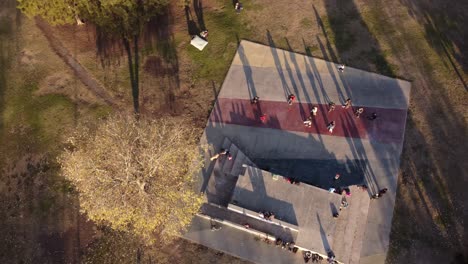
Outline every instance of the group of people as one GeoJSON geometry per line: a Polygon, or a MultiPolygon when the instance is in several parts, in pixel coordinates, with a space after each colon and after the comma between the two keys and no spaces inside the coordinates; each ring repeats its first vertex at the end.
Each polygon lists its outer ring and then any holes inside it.
{"type": "Polygon", "coordinates": [[[260,212],[259,215],[260,218],[270,221],[274,219],[275,215],[271,212],[267,211],[263,212],[260,212]]]}
{"type": "Polygon", "coordinates": [[[281,249],[286,249],[294,253],[296,253],[298,250],[298,248],[296,247],[294,242],[288,242],[281,240],[283,239],[277,238],[275,242],[276,247],[277,246],[281,246],[283,248],[281,249]]]}
{"type": "MultiPolygon", "coordinates": [[[[317,116],[318,110],[318,106],[313,106],[307,119],[302,122],[307,127],[311,127],[313,119],[317,116]]],[[[327,124],[327,130],[332,134],[334,129],[336,126],[336,121],[332,121],[327,124]]],[[[296,98],[295,94],[290,94],[287,99],[287,104],[291,105],[295,102],[296,98]]],[[[348,109],[352,107],[352,102],[349,97],[342,106],[343,109],[348,109]]],[[[359,107],[354,113],[355,117],[358,118],[364,113],[364,107],[359,107]]],[[[333,112],[336,108],[335,102],[330,102],[328,105],[328,113],[333,112]]],[[[254,96],[251,100],[251,104],[259,104],[260,100],[259,96],[254,96]]],[[[377,114],[374,112],[366,118],[370,120],[374,120],[377,118],[377,114]]],[[[260,114],[260,122],[265,123],[267,118],[266,114],[260,114]]]]}
{"type": "MultiPolygon", "coordinates": [[[[316,107],[314,107],[308,120],[304,121],[305,125],[310,127],[312,117],[316,116],[317,112],[317,111],[316,107]]],[[[336,125],[336,121],[331,121],[327,126],[327,130],[331,133],[333,133],[333,131],[336,125]]],[[[343,109],[348,109],[352,107],[352,102],[350,98],[348,98],[342,106],[343,109]]],[[[355,117],[358,118],[364,113],[364,109],[363,107],[359,107],[354,113],[355,117]]],[[[334,102],[330,102],[328,105],[328,114],[336,109],[336,106],[334,102]]],[[[368,116],[369,121],[370,120],[374,120],[377,118],[377,114],[375,112],[368,116]]],[[[343,68],[344,70],[344,65],[343,68]]]]}
{"type": "MultiPolygon", "coordinates": [[[[310,261],[312,261],[314,263],[321,263],[324,258],[318,254],[314,253],[313,253],[310,251],[305,251],[303,256],[304,258],[305,263],[307,263],[310,261]]],[[[327,262],[330,264],[334,264],[339,263],[335,260],[335,256],[333,252],[332,251],[328,251],[328,255],[327,262]]]]}
{"type": "Polygon", "coordinates": [[[305,263],[309,263],[307,262],[312,261],[314,263],[318,263],[322,261],[323,259],[323,257],[318,254],[314,253],[313,253],[310,251],[305,251],[304,254],[304,259],[305,263]]]}

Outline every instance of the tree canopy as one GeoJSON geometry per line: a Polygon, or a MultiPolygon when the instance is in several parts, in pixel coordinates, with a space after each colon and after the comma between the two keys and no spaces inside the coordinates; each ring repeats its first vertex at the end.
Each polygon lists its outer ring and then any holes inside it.
{"type": "Polygon", "coordinates": [[[141,236],[148,242],[155,242],[154,238],[169,241],[189,224],[193,216],[199,210],[203,197],[193,190],[193,176],[203,165],[196,140],[196,131],[183,120],[176,118],[163,118],[155,120],[137,119],[130,116],[116,116],[109,118],[93,128],[86,126],[79,127],[74,136],[68,139],[69,145],[59,159],[64,176],[74,184],[79,194],[81,209],[94,221],[108,224],[116,230],[129,231],[141,236]]]}
{"type": "Polygon", "coordinates": [[[23,11],[26,15],[31,16],[39,16],[43,18],[53,25],[60,25],[74,23],[76,14],[75,7],[73,4],[73,0],[52,0],[48,1],[34,0],[17,0],[18,4],[18,8],[23,11]]]}
{"type": "Polygon", "coordinates": [[[60,25],[73,23],[77,17],[85,20],[110,33],[122,35],[129,37],[138,34],[141,29],[142,24],[161,12],[163,8],[169,4],[170,0],[50,0],[46,1],[42,0],[18,0],[18,8],[29,16],[39,16],[54,25],[60,25]]]}

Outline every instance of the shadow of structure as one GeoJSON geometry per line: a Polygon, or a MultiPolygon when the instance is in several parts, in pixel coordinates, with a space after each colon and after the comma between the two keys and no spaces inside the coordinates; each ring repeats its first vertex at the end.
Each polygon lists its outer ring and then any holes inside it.
{"type": "Polygon", "coordinates": [[[365,160],[352,160],[348,159],[344,161],[331,159],[327,160],[321,159],[253,159],[253,162],[262,169],[302,182],[325,189],[334,188],[345,188],[349,186],[362,184],[364,180],[365,160]],[[336,181],[332,179],[337,173],[341,175],[340,179],[336,181]]]}
{"type": "MultiPolygon", "coordinates": [[[[463,203],[467,200],[466,185],[458,184],[468,177],[466,170],[462,168],[460,161],[467,147],[464,138],[467,133],[466,124],[459,118],[460,114],[454,108],[451,100],[434,75],[429,74],[422,69],[417,69],[415,75],[424,76],[425,80],[416,80],[417,85],[412,86],[412,106],[408,112],[402,158],[400,166],[401,172],[390,239],[389,253],[386,262],[405,263],[421,243],[429,246],[435,250],[425,250],[423,259],[440,259],[449,263],[462,263],[468,258],[466,232],[461,232],[459,223],[466,215],[463,211],[463,203]],[[421,228],[413,228],[408,222],[408,214],[413,219],[419,219],[418,224],[421,228]],[[433,86],[428,94],[426,85],[433,86]],[[438,230],[435,232],[426,232],[426,230],[438,230]],[[426,109],[427,105],[434,106],[426,109]],[[431,256],[426,255],[431,251],[431,256]]],[[[467,27],[452,27],[451,25],[466,21],[466,17],[459,12],[467,11],[458,5],[443,1],[429,2],[414,0],[402,0],[401,2],[408,7],[414,17],[425,26],[427,40],[445,57],[466,89],[466,82],[454,63],[453,58],[459,62],[465,71],[467,67],[466,54],[460,51],[467,50],[466,41],[467,27]]],[[[327,17],[331,22],[329,26],[337,39],[346,31],[358,30],[362,39],[373,46],[372,52],[364,56],[360,54],[351,57],[342,46],[336,44],[336,53],[331,45],[320,17],[316,11],[317,20],[322,28],[326,44],[320,46],[324,54],[329,53],[334,61],[339,61],[341,56],[346,53],[348,65],[356,61],[364,68],[376,67],[378,72],[390,76],[398,75],[386,59],[379,42],[369,29],[354,1],[340,1],[335,4],[329,2],[325,4],[327,17]],[[361,26],[356,30],[335,21],[348,21],[355,20],[361,26]]],[[[389,28],[399,28],[403,25],[392,24],[390,17],[383,11],[372,17],[377,25],[389,28]]],[[[393,34],[384,34],[381,38],[387,43],[394,54],[401,48],[398,43],[407,41],[393,34]]],[[[411,43],[404,44],[417,60],[419,65],[431,65],[431,61],[427,58],[418,55],[418,46],[411,43]]],[[[387,4],[377,1],[367,7],[371,9],[380,8],[387,4]]],[[[396,57],[401,66],[407,64],[405,58],[396,57]]],[[[397,160],[385,160],[393,165],[398,166],[397,160]]],[[[392,183],[391,188],[396,188],[396,178],[392,183]]],[[[378,184],[373,188],[386,187],[378,184]]]]}
{"type": "MultiPolygon", "coordinates": [[[[275,213],[275,218],[297,226],[298,222],[294,210],[294,206],[290,203],[270,197],[267,193],[274,190],[266,190],[263,178],[264,176],[262,171],[256,169],[248,168],[248,173],[251,184],[252,190],[248,190],[243,188],[236,188],[236,197],[242,197],[242,201],[233,201],[233,203],[238,204],[242,207],[257,212],[271,211],[275,213]],[[248,204],[244,203],[248,200],[248,204]]],[[[241,177],[249,177],[246,175],[242,175],[241,177]]]]}

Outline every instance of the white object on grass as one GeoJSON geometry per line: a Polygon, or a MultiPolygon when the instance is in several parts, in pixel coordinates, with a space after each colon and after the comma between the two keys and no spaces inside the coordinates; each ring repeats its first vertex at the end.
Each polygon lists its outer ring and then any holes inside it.
{"type": "Polygon", "coordinates": [[[190,44],[195,47],[201,51],[203,50],[208,43],[207,41],[203,39],[198,36],[196,36],[191,40],[190,44]]]}

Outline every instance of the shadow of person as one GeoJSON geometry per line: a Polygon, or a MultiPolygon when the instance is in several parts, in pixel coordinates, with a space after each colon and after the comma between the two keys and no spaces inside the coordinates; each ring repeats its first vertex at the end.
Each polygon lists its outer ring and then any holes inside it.
{"type": "Polygon", "coordinates": [[[193,36],[197,35],[200,31],[196,23],[193,19],[193,17],[189,6],[185,6],[185,15],[187,24],[188,34],[192,36],[193,36]]]}
{"type": "Polygon", "coordinates": [[[202,1],[200,0],[193,0],[193,3],[195,14],[197,18],[198,25],[201,31],[206,30],[203,14],[203,8],[202,1]]]}

